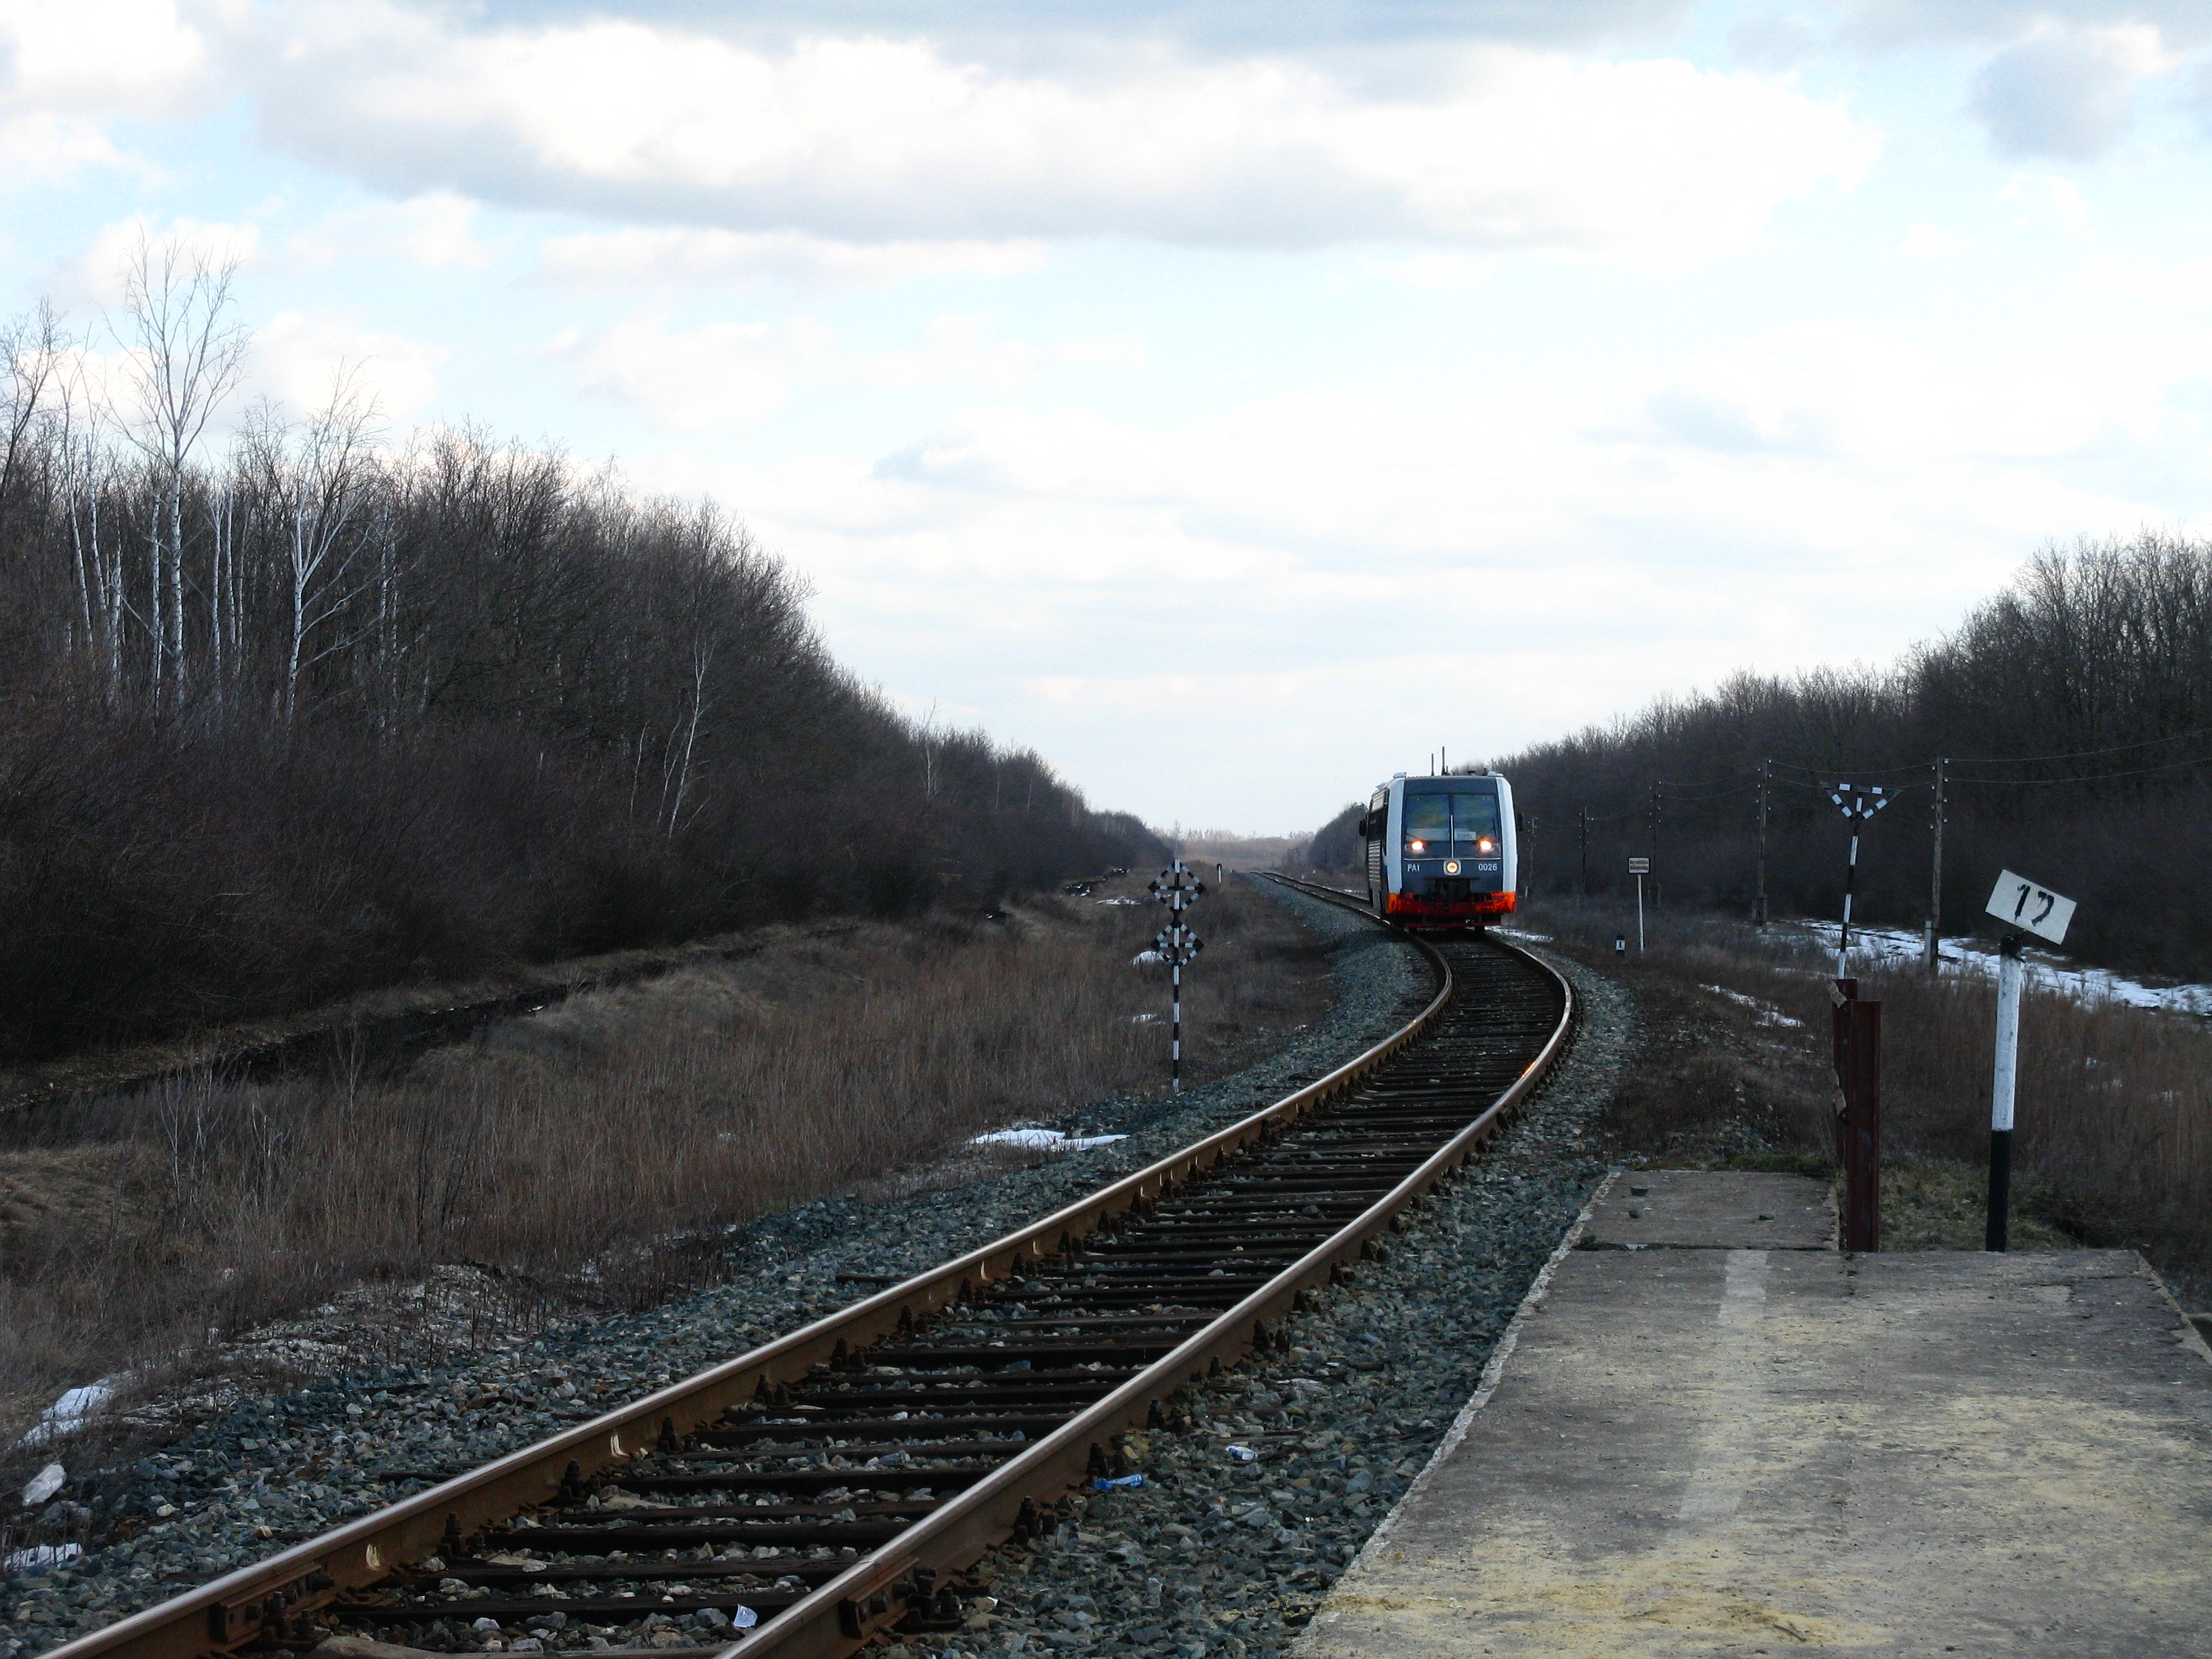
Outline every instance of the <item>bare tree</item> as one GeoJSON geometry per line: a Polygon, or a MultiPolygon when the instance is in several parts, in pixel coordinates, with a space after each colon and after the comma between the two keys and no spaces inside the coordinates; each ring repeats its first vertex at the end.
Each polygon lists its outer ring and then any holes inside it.
{"type": "Polygon", "coordinates": [[[374,404],[358,386],[357,371],[340,366],[327,404],[295,433],[264,404],[250,428],[245,442],[270,515],[281,527],[289,605],[289,624],[281,696],[283,721],[289,726],[296,719],[304,672],[353,642],[349,633],[324,633],[379,577],[377,562],[365,557],[367,522],[375,512],[374,404]]]}
{"type": "Polygon", "coordinates": [[[142,231],[125,258],[122,325],[111,319],[110,330],[126,349],[137,406],[126,430],[155,474],[161,502],[149,526],[149,574],[150,695],[155,706],[182,686],[185,676],[184,501],[188,464],[213,414],[239,383],[249,341],[246,328],[231,319],[232,288],[240,260],[187,248],[176,238],[150,239],[142,231]]]}
{"type": "Polygon", "coordinates": [[[4,425],[4,455],[0,455],[0,519],[11,513],[20,477],[33,448],[33,437],[40,420],[51,413],[51,402],[59,378],[63,358],[70,343],[50,303],[43,300],[31,314],[0,325],[0,425],[4,425]]]}

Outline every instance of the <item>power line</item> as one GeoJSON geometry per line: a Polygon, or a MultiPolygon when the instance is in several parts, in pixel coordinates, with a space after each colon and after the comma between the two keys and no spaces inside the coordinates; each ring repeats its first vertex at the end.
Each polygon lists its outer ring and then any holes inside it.
{"type": "Polygon", "coordinates": [[[2173,734],[2102,748],[2030,757],[1975,757],[1953,761],[1952,764],[2024,764],[2094,757],[2100,755],[2118,753],[2212,735],[2212,726],[2173,734]]]}
{"type": "Polygon", "coordinates": [[[2182,760],[2154,766],[2113,772],[2055,778],[2025,778],[1961,779],[1953,775],[1950,782],[2001,787],[2023,787],[2089,782],[2147,775],[2189,769],[2212,763],[2212,755],[2182,760]]]}

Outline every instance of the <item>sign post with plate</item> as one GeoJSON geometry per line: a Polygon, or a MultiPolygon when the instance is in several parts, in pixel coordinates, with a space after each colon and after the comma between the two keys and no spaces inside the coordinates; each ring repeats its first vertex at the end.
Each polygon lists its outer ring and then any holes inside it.
{"type": "Polygon", "coordinates": [[[1650,870],[1650,860],[1648,857],[1632,856],[1628,860],[1628,871],[1636,879],[1637,900],[1638,949],[1640,953],[1644,948],[1644,878],[1650,870]]]}
{"type": "Polygon", "coordinates": [[[2002,939],[2000,949],[1985,1249],[2000,1253],[2008,1249],[2009,1175],[2016,1091],[2019,1024],[2024,970],[2024,933],[2053,945],[2062,944],[2076,907],[2075,902],[2009,870],[2002,871],[1985,910],[2012,927],[2002,939]]]}

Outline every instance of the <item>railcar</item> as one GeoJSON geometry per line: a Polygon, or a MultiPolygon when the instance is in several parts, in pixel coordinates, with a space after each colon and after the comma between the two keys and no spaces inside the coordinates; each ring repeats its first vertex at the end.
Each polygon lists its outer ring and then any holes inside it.
{"type": "Polygon", "coordinates": [[[1364,840],[1367,892],[1374,915],[1411,926],[1485,926],[1512,913],[1516,905],[1517,843],[1510,784],[1501,774],[1412,776],[1401,773],[1376,787],[1358,829],[1364,840]]]}

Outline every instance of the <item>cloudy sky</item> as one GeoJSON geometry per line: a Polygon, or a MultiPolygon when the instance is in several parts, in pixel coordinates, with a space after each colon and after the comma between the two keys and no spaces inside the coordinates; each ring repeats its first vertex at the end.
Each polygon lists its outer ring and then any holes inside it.
{"type": "Polygon", "coordinates": [[[362,363],[394,424],[465,420],[622,466],[642,489],[715,495],[811,580],[819,623],[842,659],[915,710],[1039,747],[1101,803],[1169,820],[1270,832],[1309,825],[1389,771],[1497,752],[1750,667],[1880,659],[1942,628],[2043,543],[2203,523],[2212,481],[2212,7],[2201,0],[1839,0],[1694,5],[1664,0],[1125,0],[458,4],[0,0],[0,301],[16,311],[46,294],[82,326],[112,300],[118,252],[143,225],[242,254],[242,312],[258,332],[253,392],[307,408],[342,359],[362,363]]]}

